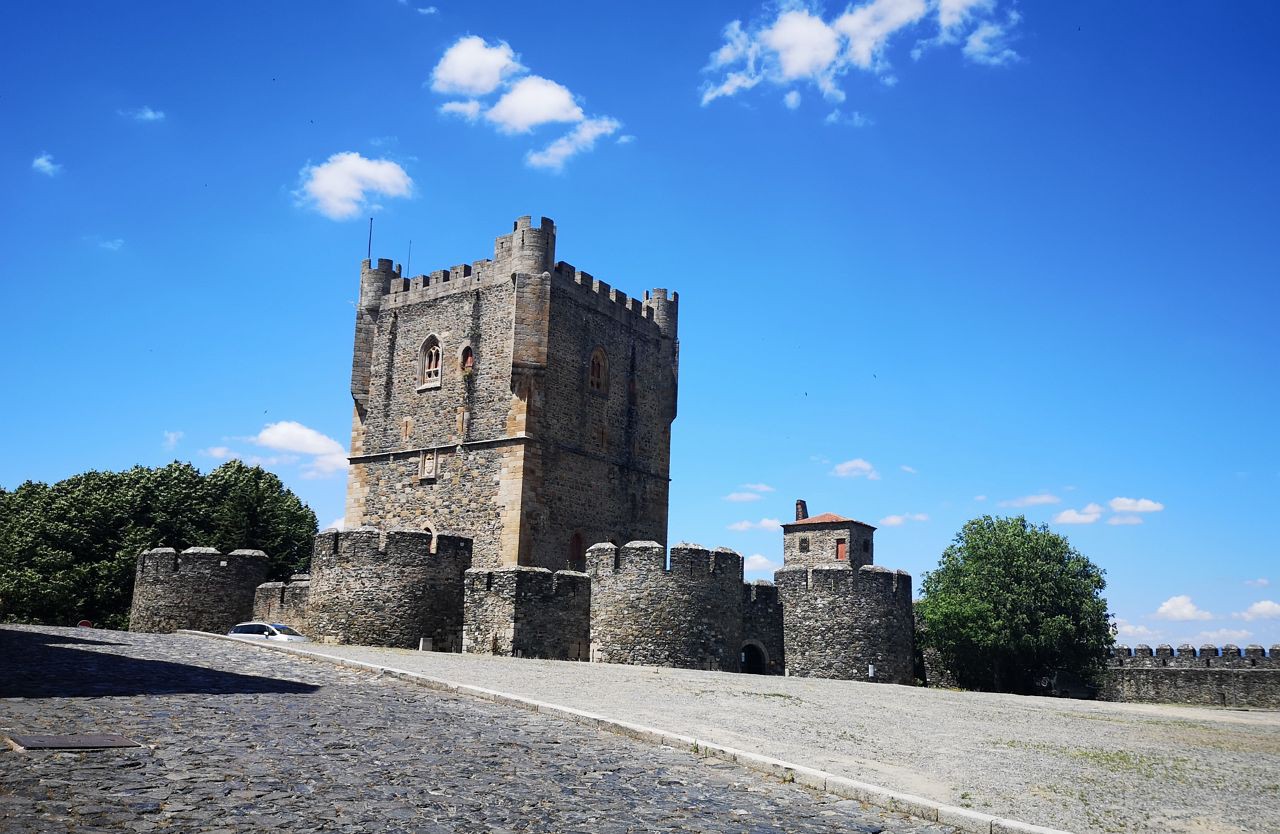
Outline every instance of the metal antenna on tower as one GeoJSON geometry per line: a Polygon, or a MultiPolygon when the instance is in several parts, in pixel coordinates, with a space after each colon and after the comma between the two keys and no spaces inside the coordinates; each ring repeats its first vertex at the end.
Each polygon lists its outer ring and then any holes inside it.
{"type": "Polygon", "coordinates": [[[367,259],[371,260],[371,247],[372,241],[373,221],[373,217],[370,217],[369,222],[368,240],[367,253],[367,259]]]}
{"type": "Polygon", "coordinates": [[[408,249],[408,256],[406,262],[404,273],[406,275],[411,275],[410,267],[411,263],[412,253],[412,241],[410,238],[408,249]]]}

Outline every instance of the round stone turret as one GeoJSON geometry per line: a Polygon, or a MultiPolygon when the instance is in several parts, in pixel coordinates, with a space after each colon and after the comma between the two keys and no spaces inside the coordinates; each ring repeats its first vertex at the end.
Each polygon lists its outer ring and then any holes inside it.
{"type": "Polygon", "coordinates": [[[268,566],[268,556],[260,550],[236,550],[224,555],[214,548],[192,547],[180,553],[172,548],[157,548],[144,551],[138,555],[130,620],[130,631],[167,633],[186,628],[223,634],[239,622],[250,619],[253,611],[255,588],[265,580],[268,566]]]}

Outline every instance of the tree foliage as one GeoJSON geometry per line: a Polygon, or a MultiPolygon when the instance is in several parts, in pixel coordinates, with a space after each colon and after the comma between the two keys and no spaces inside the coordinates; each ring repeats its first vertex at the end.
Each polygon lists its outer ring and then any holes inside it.
{"type": "Polygon", "coordinates": [[[86,618],[103,627],[124,627],[128,620],[137,554],[146,548],[210,546],[226,552],[239,548],[258,548],[269,554],[271,578],[283,578],[308,566],[316,515],[273,474],[233,459],[204,476],[190,464],[175,462],[160,468],[135,467],[123,472],[86,472],[51,485],[28,481],[13,491],[0,490],[0,621],[69,625],[86,618]]]}
{"type": "Polygon", "coordinates": [[[942,555],[938,568],[925,574],[922,584],[923,597],[915,607],[923,622],[922,645],[935,650],[963,687],[1030,694],[1039,679],[1063,668],[1091,681],[1097,678],[1113,638],[1104,597],[1104,572],[1072,547],[1065,537],[1050,531],[1046,525],[1031,525],[1025,517],[1001,518],[986,516],[967,522],[942,555]]]}

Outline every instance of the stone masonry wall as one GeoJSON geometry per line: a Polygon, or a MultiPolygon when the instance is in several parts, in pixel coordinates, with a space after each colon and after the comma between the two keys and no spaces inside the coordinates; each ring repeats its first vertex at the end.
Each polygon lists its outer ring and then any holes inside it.
{"type": "Polygon", "coordinates": [[[784,674],[785,664],[782,609],[777,587],[770,583],[754,582],[742,585],[743,643],[757,643],[765,652],[767,674],[784,674]]]}
{"type": "Polygon", "coordinates": [[[568,660],[588,660],[591,582],[585,573],[521,566],[469,569],[465,576],[465,616],[463,651],[469,653],[568,660]]]}
{"type": "Polygon", "coordinates": [[[1175,651],[1171,646],[1161,645],[1153,651],[1148,645],[1140,645],[1131,653],[1128,646],[1115,646],[1098,693],[1102,700],[1175,703],[1231,707],[1280,708],[1280,645],[1272,646],[1269,654],[1260,645],[1251,645],[1242,650],[1231,643],[1219,649],[1211,645],[1202,646],[1198,653],[1194,646],[1184,644],[1175,651]]]}
{"type": "Polygon", "coordinates": [[[288,583],[282,582],[270,582],[259,585],[255,593],[252,620],[286,624],[305,634],[310,584],[310,574],[294,574],[288,583]]]}
{"type": "Polygon", "coordinates": [[[388,531],[385,536],[375,529],[364,528],[347,531],[327,531],[317,535],[312,560],[308,612],[305,623],[311,637],[322,642],[417,648],[420,638],[429,638],[436,650],[459,650],[461,642],[462,614],[462,577],[470,563],[470,541],[453,536],[437,536],[434,541],[429,534],[412,531],[388,531]]]}
{"type": "Polygon", "coordinates": [[[817,568],[785,567],[774,574],[783,608],[786,667],[789,675],[910,684],[913,680],[914,641],[910,575],[876,566],[850,567],[828,564],[817,568]],[[868,668],[874,665],[875,674],[873,679],[868,668]]]}
{"type": "Polygon", "coordinates": [[[143,551],[138,555],[129,629],[136,632],[173,632],[179,628],[224,633],[237,623],[249,619],[253,610],[255,589],[266,578],[268,563],[267,554],[257,550],[237,550],[225,555],[213,548],[191,547],[179,553],[171,548],[159,548],[143,551]]]}
{"type": "Polygon", "coordinates": [[[743,560],[739,554],[725,549],[713,551],[684,543],[671,548],[669,568],[665,547],[653,541],[633,541],[620,548],[606,542],[592,546],[586,555],[591,579],[591,657],[594,661],[730,671],[738,671],[742,639],[743,560]]]}

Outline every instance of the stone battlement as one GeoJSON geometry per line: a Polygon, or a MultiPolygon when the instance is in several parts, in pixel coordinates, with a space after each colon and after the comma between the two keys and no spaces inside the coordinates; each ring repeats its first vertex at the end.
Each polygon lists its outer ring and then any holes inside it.
{"type": "Polygon", "coordinates": [[[538,567],[510,566],[501,568],[479,568],[468,570],[465,575],[465,628],[462,648],[463,652],[570,660],[587,660],[589,620],[593,585],[587,574],[567,570],[553,571],[538,567]]]}
{"type": "Polygon", "coordinates": [[[1182,644],[1175,650],[1171,645],[1163,644],[1154,648],[1141,643],[1132,650],[1127,645],[1115,645],[1108,660],[1108,665],[1114,667],[1151,668],[1280,668],[1280,644],[1271,646],[1269,654],[1261,645],[1249,645],[1243,649],[1233,644],[1227,644],[1221,647],[1206,644],[1197,649],[1189,644],[1182,644]]]}
{"type": "Polygon", "coordinates": [[[838,593],[854,589],[874,589],[879,593],[887,594],[896,599],[911,599],[911,575],[901,570],[894,570],[876,565],[864,565],[856,568],[852,565],[828,564],[810,567],[784,567],[777,572],[778,582],[782,585],[784,574],[791,589],[823,594],[838,593]],[[800,576],[804,585],[798,585],[800,576]]]}
{"type": "Polygon", "coordinates": [[[236,550],[226,554],[210,547],[191,547],[181,552],[165,547],[142,551],[137,558],[133,599],[130,618],[130,630],[142,632],[170,632],[180,629],[192,629],[221,633],[252,615],[255,587],[267,577],[268,556],[260,550],[236,550]]]}
{"type": "Polygon", "coordinates": [[[649,541],[632,541],[620,548],[608,542],[592,546],[587,552],[587,572],[593,576],[627,574],[650,577],[664,576],[683,581],[718,577],[737,586],[742,581],[743,561],[741,555],[727,548],[708,549],[692,543],[680,543],[673,546],[668,557],[667,550],[660,543],[649,541]]]}

